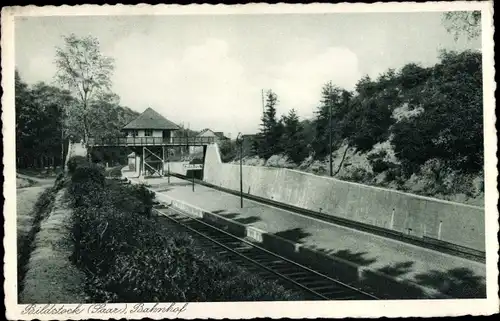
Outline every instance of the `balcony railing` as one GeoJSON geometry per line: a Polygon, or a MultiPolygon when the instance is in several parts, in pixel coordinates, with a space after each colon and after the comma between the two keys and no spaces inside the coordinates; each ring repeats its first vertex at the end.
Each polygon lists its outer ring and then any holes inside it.
{"type": "Polygon", "coordinates": [[[88,145],[92,147],[93,146],[173,146],[202,146],[214,143],[215,140],[214,137],[173,137],[169,138],[157,137],[118,137],[114,138],[107,138],[101,139],[97,138],[89,138],[88,145]]]}

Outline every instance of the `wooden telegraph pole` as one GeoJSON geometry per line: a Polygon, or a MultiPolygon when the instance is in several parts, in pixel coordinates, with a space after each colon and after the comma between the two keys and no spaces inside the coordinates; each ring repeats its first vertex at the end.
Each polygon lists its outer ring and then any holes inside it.
{"type": "Polygon", "coordinates": [[[330,175],[331,177],[333,176],[333,172],[332,153],[332,105],[330,102],[329,107],[329,169],[330,175]]]}
{"type": "Polygon", "coordinates": [[[240,207],[243,208],[243,185],[242,166],[242,162],[243,142],[242,135],[243,134],[239,133],[236,140],[240,145],[240,172],[239,170],[240,178],[240,207]]]}

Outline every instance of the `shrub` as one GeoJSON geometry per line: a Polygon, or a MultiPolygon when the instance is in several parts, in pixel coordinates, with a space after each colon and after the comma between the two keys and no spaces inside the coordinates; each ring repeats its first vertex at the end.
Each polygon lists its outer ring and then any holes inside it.
{"type": "Polygon", "coordinates": [[[113,177],[111,178],[121,177],[122,175],[122,171],[121,173],[122,166],[117,166],[119,167],[114,167],[106,171],[106,176],[113,177]]]}
{"type": "Polygon", "coordinates": [[[342,178],[351,181],[360,183],[364,183],[369,180],[373,177],[373,174],[369,172],[365,169],[360,167],[355,167],[350,170],[349,173],[342,175],[342,178]]]}
{"type": "Polygon", "coordinates": [[[55,182],[54,187],[56,190],[60,190],[65,184],[66,182],[66,178],[64,174],[65,173],[59,173],[56,178],[55,182]]]}
{"type": "Polygon", "coordinates": [[[86,158],[82,156],[73,156],[70,158],[69,159],[67,164],[68,172],[71,174],[75,171],[77,167],[82,166],[80,165],[88,164],[88,162],[86,158]]]}
{"type": "Polygon", "coordinates": [[[134,195],[138,201],[144,206],[144,210],[141,213],[149,217],[151,215],[151,211],[154,203],[155,197],[155,192],[150,191],[144,184],[140,184],[138,185],[131,185],[132,193],[133,197],[134,195]]]}
{"type": "Polygon", "coordinates": [[[94,164],[90,164],[86,163],[88,164],[83,164],[76,168],[73,173],[71,179],[74,184],[84,183],[87,182],[91,182],[103,186],[105,179],[103,170],[94,164]]]}
{"type": "Polygon", "coordinates": [[[85,163],[75,169],[73,174],[71,177],[71,183],[69,189],[70,193],[71,193],[74,206],[83,206],[83,204],[90,204],[99,202],[103,194],[102,192],[104,185],[105,179],[103,170],[94,164],[85,163]]]}

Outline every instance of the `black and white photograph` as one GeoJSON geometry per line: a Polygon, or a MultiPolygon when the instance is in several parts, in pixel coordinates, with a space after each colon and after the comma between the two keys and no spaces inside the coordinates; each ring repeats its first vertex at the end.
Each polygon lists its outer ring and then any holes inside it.
{"type": "Polygon", "coordinates": [[[5,7],[2,11],[2,107],[4,167],[5,299],[8,319],[149,318],[353,317],[479,315],[498,313],[498,226],[492,1],[475,2],[395,3],[326,5],[154,6],[5,7]]]}

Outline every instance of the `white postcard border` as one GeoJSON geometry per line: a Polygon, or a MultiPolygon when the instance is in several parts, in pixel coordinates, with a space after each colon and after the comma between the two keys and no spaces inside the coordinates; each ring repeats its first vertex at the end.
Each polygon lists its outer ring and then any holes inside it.
{"type": "MultiPolygon", "coordinates": [[[[498,243],[497,238],[498,222],[496,178],[498,174],[496,166],[497,162],[496,154],[497,144],[495,125],[495,104],[494,93],[496,86],[494,79],[493,6],[492,2],[430,2],[428,3],[406,3],[342,4],[332,5],[322,4],[296,5],[280,4],[276,5],[254,4],[232,6],[220,5],[191,5],[187,6],[167,5],[110,6],[84,5],[80,6],[12,7],[2,9],[2,87],[4,91],[2,98],[2,110],[4,154],[4,219],[5,242],[4,273],[7,277],[4,284],[7,318],[20,320],[35,319],[73,319],[96,318],[100,319],[119,318],[139,319],[145,317],[154,319],[165,318],[215,318],[244,318],[267,317],[273,318],[362,317],[376,318],[383,317],[483,315],[498,312],[498,286],[497,281],[498,243]],[[487,293],[487,299],[435,300],[362,301],[362,307],[360,301],[341,302],[337,301],[315,302],[278,302],[190,303],[181,314],[170,313],[124,314],[114,313],[94,314],[88,312],[96,306],[82,305],[82,314],[23,314],[28,305],[17,305],[16,250],[16,219],[14,214],[16,210],[15,165],[14,68],[14,16],[83,15],[212,14],[272,14],[295,13],[360,12],[456,11],[454,10],[482,10],[482,33],[484,108],[485,164],[485,186],[487,293]]],[[[74,308],[79,305],[58,304],[55,308],[74,308]]],[[[123,304],[109,304],[106,308],[123,308],[123,304]]],[[[134,304],[127,304],[127,311],[133,308],[134,304]]],[[[38,304],[36,308],[41,308],[45,305],[38,304]]],[[[145,304],[146,308],[154,304],[145,304]]],[[[168,307],[169,303],[160,304],[168,307]]]]}

